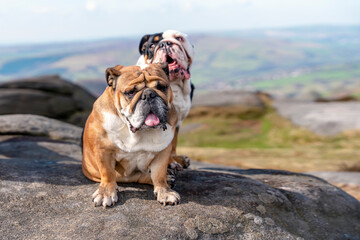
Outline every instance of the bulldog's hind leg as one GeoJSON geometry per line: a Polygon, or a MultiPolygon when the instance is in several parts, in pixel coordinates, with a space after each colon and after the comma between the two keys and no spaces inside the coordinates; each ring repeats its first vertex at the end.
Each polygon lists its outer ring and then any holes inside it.
{"type": "Polygon", "coordinates": [[[118,201],[117,190],[117,185],[115,175],[115,161],[113,160],[111,152],[101,151],[96,154],[96,156],[98,165],[101,178],[100,185],[98,189],[94,192],[92,196],[95,206],[101,206],[101,205],[105,207],[114,205],[118,201]]]}
{"type": "Polygon", "coordinates": [[[151,173],[151,177],[154,187],[154,193],[157,198],[157,201],[165,205],[167,204],[174,205],[178,204],[180,202],[180,198],[179,194],[170,188],[167,182],[167,168],[171,151],[171,143],[169,146],[158,154],[150,164],[151,173]]]}
{"type": "Polygon", "coordinates": [[[169,168],[178,171],[180,171],[184,169],[189,167],[190,163],[190,159],[187,156],[183,155],[176,155],[177,139],[178,137],[179,127],[176,127],[174,137],[171,144],[172,148],[171,152],[171,156],[169,164],[169,168]]]}

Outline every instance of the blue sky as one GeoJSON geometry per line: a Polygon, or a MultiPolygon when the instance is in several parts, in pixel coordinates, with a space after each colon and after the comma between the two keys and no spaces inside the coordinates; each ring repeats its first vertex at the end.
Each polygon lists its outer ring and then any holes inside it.
{"type": "Polygon", "coordinates": [[[360,0],[217,0],[132,0],[128,1],[110,0],[17,0],[0,0],[0,44],[36,43],[70,41],[77,40],[88,40],[128,36],[138,36],[148,33],[157,32],[169,29],[175,29],[185,32],[199,32],[261,28],[271,28],[316,25],[360,25],[360,0]]]}

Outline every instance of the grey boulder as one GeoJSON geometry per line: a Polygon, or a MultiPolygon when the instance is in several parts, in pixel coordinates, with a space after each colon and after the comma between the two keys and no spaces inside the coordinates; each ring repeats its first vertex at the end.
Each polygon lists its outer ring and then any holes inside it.
{"type": "Polygon", "coordinates": [[[208,167],[203,165],[195,170],[186,170],[178,173],[175,189],[181,196],[181,204],[176,206],[162,206],[154,199],[152,186],[137,184],[119,184],[119,202],[112,208],[94,207],[90,196],[98,188],[98,183],[92,182],[84,177],[81,170],[81,148],[77,142],[55,140],[42,136],[20,136],[2,135],[0,139],[0,235],[2,239],[298,239],[360,239],[360,203],[355,199],[341,190],[318,178],[307,175],[275,170],[245,170],[208,167]]]}
{"type": "Polygon", "coordinates": [[[80,142],[82,128],[66,123],[53,119],[41,116],[28,114],[12,114],[8,115],[0,115],[0,135],[12,135],[10,134],[19,135],[42,136],[47,137],[51,139],[58,140],[65,140],[75,142],[80,142]]]}
{"type": "Polygon", "coordinates": [[[0,115],[5,114],[35,114],[66,121],[79,126],[83,126],[87,116],[91,111],[93,103],[96,98],[80,86],[67,81],[61,78],[57,75],[50,75],[48,76],[44,76],[25,79],[1,83],[0,86],[0,115]]]}

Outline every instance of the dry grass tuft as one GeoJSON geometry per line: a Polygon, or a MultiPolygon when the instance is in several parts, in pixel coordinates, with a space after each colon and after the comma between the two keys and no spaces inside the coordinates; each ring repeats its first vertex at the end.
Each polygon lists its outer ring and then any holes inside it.
{"type": "Polygon", "coordinates": [[[339,167],[339,171],[356,172],[360,172],[360,159],[358,162],[352,163],[341,163],[339,167]]]}

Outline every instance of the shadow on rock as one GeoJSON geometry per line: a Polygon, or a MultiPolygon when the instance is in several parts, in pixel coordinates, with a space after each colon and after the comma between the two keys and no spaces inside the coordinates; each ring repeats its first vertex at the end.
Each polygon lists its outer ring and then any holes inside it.
{"type": "Polygon", "coordinates": [[[0,180],[32,182],[42,182],[50,184],[63,185],[73,185],[87,184],[92,183],[83,176],[81,168],[81,155],[80,146],[74,143],[52,140],[41,137],[33,137],[16,136],[10,137],[7,140],[0,142],[0,180]]]}

